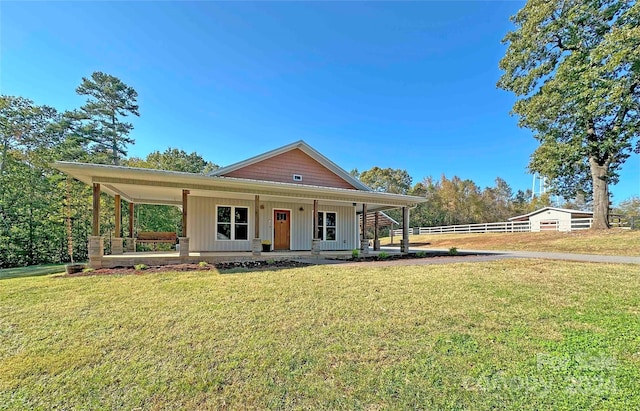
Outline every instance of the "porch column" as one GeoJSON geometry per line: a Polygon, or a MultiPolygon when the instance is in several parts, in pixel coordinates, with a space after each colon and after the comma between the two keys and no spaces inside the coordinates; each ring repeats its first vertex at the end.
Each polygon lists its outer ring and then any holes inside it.
{"type": "Polygon", "coordinates": [[[100,235],[100,184],[93,182],[92,226],[92,234],[89,238],[88,248],[89,264],[91,268],[100,268],[102,265],[102,258],[104,254],[104,248],[103,239],[100,235]]]}
{"type": "Polygon", "coordinates": [[[188,201],[189,190],[182,190],[182,237],[179,237],[179,241],[180,249],[179,253],[180,257],[189,257],[189,239],[187,231],[188,201]]]}
{"type": "Polygon", "coordinates": [[[129,252],[135,252],[135,248],[134,227],[134,203],[130,202],[129,205],[129,219],[128,236],[126,239],[126,250],[129,252]]]}
{"type": "Polygon", "coordinates": [[[405,254],[409,252],[409,207],[402,207],[403,219],[403,227],[402,229],[403,237],[401,241],[401,252],[405,254]]]}
{"type": "Polygon", "coordinates": [[[360,247],[362,254],[367,254],[369,253],[369,249],[367,235],[366,231],[367,225],[367,207],[366,203],[363,203],[362,222],[361,242],[360,247]]]}
{"type": "Polygon", "coordinates": [[[262,245],[260,235],[260,224],[259,195],[255,195],[254,202],[254,237],[252,241],[252,254],[255,256],[260,256],[261,254],[262,245]]]}
{"type": "Polygon", "coordinates": [[[116,194],[114,201],[114,212],[115,226],[114,230],[115,234],[111,241],[111,251],[113,255],[118,255],[123,254],[123,239],[121,236],[121,196],[116,194]]]}
{"type": "Polygon", "coordinates": [[[374,251],[379,251],[380,249],[379,230],[379,212],[375,212],[374,217],[374,246],[373,244],[374,251]]]}
{"type": "Polygon", "coordinates": [[[313,205],[313,224],[312,247],[312,254],[316,255],[320,254],[321,245],[321,241],[318,237],[318,229],[319,225],[318,214],[319,209],[318,204],[318,200],[314,200],[313,205]]]}
{"type": "Polygon", "coordinates": [[[391,222],[390,229],[390,244],[393,245],[394,243],[394,226],[393,222],[391,222]]]}

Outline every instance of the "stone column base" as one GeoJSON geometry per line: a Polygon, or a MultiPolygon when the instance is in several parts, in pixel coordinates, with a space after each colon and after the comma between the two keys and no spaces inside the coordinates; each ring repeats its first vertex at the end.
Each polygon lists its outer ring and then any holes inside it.
{"type": "Polygon", "coordinates": [[[114,255],[119,255],[123,254],[123,238],[112,238],[111,241],[111,254],[114,255]]]}
{"type": "Polygon", "coordinates": [[[88,248],[89,264],[90,268],[102,268],[102,258],[104,254],[104,239],[100,236],[89,236],[88,248]]]}
{"type": "Polygon", "coordinates": [[[409,251],[409,240],[403,240],[405,239],[401,240],[401,252],[404,253],[408,253],[409,251]]]}
{"type": "Polygon", "coordinates": [[[319,255],[321,250],[321,242],[322,240],[317,239],[313,239],[312,241],[311,254],[314,255],[319,255]]]}
{"type": "Polygon", "coordinates": [[[252,255],[256,256],[260,256],[261,255],[262,247],[262,243],[260,238],[255,238],[253,239],[252,240],[252,255]]]}
{"type": "Polygon", "coordinates": [[[126,247],[126,251],[129,252],[135,252],[135,238],[125,238],[126,247]]]}
{"type": "Polygon", "coordinates": [[[368,255],[369,253],[369,241],[370,240],[362,238],[364,239],[361,239],[361,245],[360,250],[362,255],[368,255]]]}
{"type": "Polygon", "coordinates": [[[188,257],[189,255],[189,237],[179,237],[178,239],[180,244],[179,251],[179,256],[182,257],[188,257]]]}

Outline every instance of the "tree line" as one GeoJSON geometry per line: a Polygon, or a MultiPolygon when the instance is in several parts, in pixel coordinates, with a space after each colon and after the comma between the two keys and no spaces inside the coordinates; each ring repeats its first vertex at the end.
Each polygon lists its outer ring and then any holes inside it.
{"type": "MultiPolygon", "coordinates": [[[[482,223],[506,221],[510,217],[525,214],[545,206],[556,206],[581,209],[588,209],[590,204],[584,201],[565,201],[558,205],[550,193],[536,196],[529,189],[514,191],[504,179],[497,177],[493,186],[481,188],[474,181],[454,176],[448,179],[444,174],[437,178],[429,176],[414,184],[412,178],[406,170],[374,167],[372,169],[362,172],[352,169],[351,174],[374,190],[379,191],[423,197],[428,200],[410,211],[410,222],[412,227],[419,226],[425,227],[430,226],[482,223]]],[[[401,214],[399,210],[391,210],[386,213],[397,221],[401,221],[401,214]]]]}
{"type": "MultiPolygon", "coordinates": [[[[136,91],[116,77],[96,71],[88,78],[83,78],[75,93],[86,97],[86,103],[75,110],[61,111],[49,106],[36,104],[26,97],[0,95],[0,267],[6,267],[67,262],[72,259],[87,260],[87,239],[91,231],[92,188],[51,168],[50,164],[56,161],[68,161],[153,168],[199,173],[205,173],[216,168],[215,164],[205,161],[200,155],[173,148],[151,153],[144,159],[127,156],[127,147],[135,142],[130,135],[134,125],[126,121],[128,116],[139,116],[136,91]]],[[[180,213],[173,207],[140,205],[136,207],[136,229],[142,231],[172,231],[181,229],[180,213]]],[[[101,198],[101,235],[115,236],[113,216],[114,199],[104,194],[101,198]]],[[[128,230],[127,206],[123,210],[124,229],[128,230]]]]}

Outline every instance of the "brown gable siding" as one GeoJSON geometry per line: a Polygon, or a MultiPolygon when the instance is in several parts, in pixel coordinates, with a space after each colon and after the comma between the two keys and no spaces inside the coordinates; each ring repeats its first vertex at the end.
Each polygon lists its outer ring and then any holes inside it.
{"type": "Polygon", "coordinates": [[[356,189],[353,186],[315,160],[300,149],[294,149],[289,151],[230,172],[223,176],[230,177],[289,183],[295,183],[303,185],[314,185],[318,186],[351,189],[356,189]],[[298,182],[293,180],[294,173],[302,176],[302,181],[298,182]]]}

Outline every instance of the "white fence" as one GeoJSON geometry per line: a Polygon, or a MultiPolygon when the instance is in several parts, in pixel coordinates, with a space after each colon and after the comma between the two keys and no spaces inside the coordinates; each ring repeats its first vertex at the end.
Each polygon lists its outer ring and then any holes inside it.
{"type": "Polygon", "coordinates": [[[593,221],[593,218],[582,218],[580,219],[572,219],[571,222],[571,231],[578,230],[583,230],[590,229],[593,221]]]}
{"type": "MultiPolygon", "coordinates": [[[[519,222],[502,222],[444,226],[432,227],[417,227],[409,228],[409,235],[426,234],[481,233],[502,233],[525,232],[531,232],[532,229],[530,221],[523,221],[519,222]]],[[[590,229],[593,218],[584,218],[582,219],[575,219],[571,220],[571,231],[590,229]]],[[[557,224],[543,228],[544,231],[550,230],[557,231],[559,226],[557,224]]],[[[397,229],[392,231],[394,236],[402,236],[402,229],[397,229]]]]}

